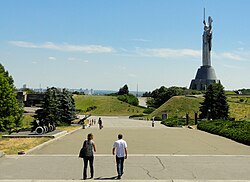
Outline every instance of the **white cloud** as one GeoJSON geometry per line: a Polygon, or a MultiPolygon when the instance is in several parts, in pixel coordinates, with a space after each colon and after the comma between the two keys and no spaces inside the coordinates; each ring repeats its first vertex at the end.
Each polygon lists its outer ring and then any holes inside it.
{"type": "Polygon", "coordinates": [[[220,56],[225,59],[229,59],[237,61],[241,61],[246,59],[245,58],[238,54],[227,52],[223,52],[225,53],[221,53],[220,56]]]}
{"type": "Polygon", "coordinates": [[[163,48],[147,49],[137,48],[137,51],[136,51],[139,55],[144,56],[155,57],[168,58],[185,57],[193,57],[197,58],[201,57],[201,52],[200,50],[184,49],[177,49],[163,48]]]}
{"type": "Polygon", "coordinates": [[[56,58],[51,56],[52,57],[48,57],[49,60],[56,60],[56,58]]]}
{"type": "MultiPolygon", "coordinates": [[[[198,58],[202,59],[202,54],[201,50],[185,49],[181,49],[161,48],[151,48],[153,49],[148,48],[144,49],[145,48],[137,48],[136,50],[136,54],[142,56],[154,57],[169,58],[176,58],[187,57],[198,58]]],[[[211,53],[213,58],[220,59],[228,60],[241,61],[245,61],[249,60],[250,54],[250,50],[240,49],[235,50],[230,52],[213,52],[211,53]]]]}
{"type": "Polygon", "coordinates": [[[71,61],[77,61],[78,59],[73,57],[69,57],[68,60],[71,61]]]}
{"type": "Polygon", "coordinates": [[[229,65],[223,64],[223,66],[230,69],[234,69],[235,70],[236,69],[241,70],[245,69],[242,67],[233,65],[229,65]]]}
{"type": "Polygon", "coordinates": [[[88,63],[90,61],[88,60],[83,60],[79,58],[71,57],[70,58],[69,56],[68,61],[78,61],[88,63]]]}
{"type": "Polygon", "coordinates": [[[114,49],[111,47],[99,45],[75,45],[64,43],[66,44],[56,44],[52,42],[48,42],[41,44],[36,44],[31,42],[19,41],[9,41],[10,44],[18,47],[29,48],[44,49],[48,49],[61,51],[70,52],[74,52],[93,53],[107,53],[114,52],[114,49]]]}
{"type": "Polygon", "coordinates": [[[245,61],[249,60],[250,55],[250,51],[248,51],[244,49],[237,49],[236,51],[224,52],[219,53],[217,52],[213,52],[212,55],[214,58],[219,59],[229,60],[238,61],[245,61]]]}

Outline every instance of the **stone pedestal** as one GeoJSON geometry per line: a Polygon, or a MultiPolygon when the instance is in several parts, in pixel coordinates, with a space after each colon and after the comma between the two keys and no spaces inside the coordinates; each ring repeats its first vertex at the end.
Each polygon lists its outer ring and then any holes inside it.
{"type": "Polygon", "coordinates": [[[220,80],[217,79],[216,76],[214,68],[211,66],[201,66],[198,70],[195,79],[192,80],[190,85],[190,89],[197,90],[206,90],[209,85],[213,83],[220,83],[220,80]]]}

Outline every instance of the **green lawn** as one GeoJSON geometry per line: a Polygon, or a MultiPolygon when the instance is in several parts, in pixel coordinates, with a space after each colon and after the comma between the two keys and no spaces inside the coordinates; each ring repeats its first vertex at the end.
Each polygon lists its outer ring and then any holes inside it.
{"type": "Polygon", "coordinates": [[[74,96],[76,108],[79,112],[81,114],[103,115],[115,115],[126,116],[143,113],[144,109],[140,107],[133,106],[124,102],[118,100],[117,97],[113,96],[98,96],[80,95],[76,95],[74,96]],[[96,109],[91,110],[87,108],[92,108],[91,107],[96,109]]]}

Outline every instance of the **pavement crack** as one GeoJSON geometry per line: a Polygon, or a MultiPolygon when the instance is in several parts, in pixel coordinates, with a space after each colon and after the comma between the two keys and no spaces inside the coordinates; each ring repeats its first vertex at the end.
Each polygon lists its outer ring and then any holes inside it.
{"type": "Polygon", "coordinates": [[[157,155],[156,158],[158,160],[162,167],[162,170],[165,170],[167,168],[165,166],[161,160],[157,155]]]}
{"type": "Polygon", "coordinates": [[[191,174],[193,178],[193,179],[197,179],[197,178],[193,171],[192,171],[188,169],[184,169],[183,167],[183,170],[185,170],[191,173],[191,174]]]}
{"type": "Polygon", "coordinates": [[[147,172],[146,173],[150,178],[158,180],[159,179],[155,177],[151,175],[150,176],[150,171],[142,167],[143,170],[147,172]]]}

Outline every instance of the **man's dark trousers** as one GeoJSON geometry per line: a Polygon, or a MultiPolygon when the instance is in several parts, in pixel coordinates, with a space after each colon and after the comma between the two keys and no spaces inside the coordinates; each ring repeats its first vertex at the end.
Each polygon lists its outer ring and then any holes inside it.
{"type": "Polygon", "coordinates": [[[118,177],[121,177],[123,173],[123,167],[124,161],[124,157],[120,157],[116,156],[117,169],[118,177]]]}

